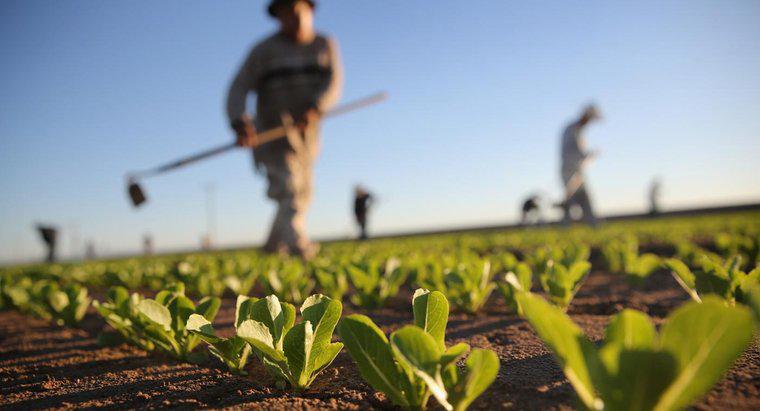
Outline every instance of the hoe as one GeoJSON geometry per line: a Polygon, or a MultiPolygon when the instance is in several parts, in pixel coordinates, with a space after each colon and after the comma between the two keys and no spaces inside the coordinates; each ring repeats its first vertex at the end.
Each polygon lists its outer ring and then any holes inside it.
{"type": "MultiPolygon", "coordinates": [[[[230,151],[238,146],[232,142],[203,151],[168,163],[151,169],[131,173],[127,175],[128,194],[134,207],[138,207],[148,199],[139,183],[142,179],[162,174],[202,160],[211,157],[230,151]]],[[[381,102],[387,98],[386,92],[380,92],[348,103],[326,113],[324,118],[335,117],[359,109],[381,102]]],[[[278,127],[257,133],[256,140],[256,146],[287,137],[288,131],[293,125],[292,118],[283,115],[283,125],[278,127]]]]}

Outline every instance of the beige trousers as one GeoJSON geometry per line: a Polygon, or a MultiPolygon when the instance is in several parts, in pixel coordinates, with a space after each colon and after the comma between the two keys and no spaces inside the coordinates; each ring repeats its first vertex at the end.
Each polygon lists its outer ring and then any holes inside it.
{"type": "Polygon", "coordinates": [[[564,210],[564,215],[563,222],[569,222],[572,220],[570,212],[572,207],[579,206],[582,212],[582,217],[584,221],[590,224],[596,224],[596,219],[590,197],[585,185],[585,179],[583,175],[583,171],[579,169],[562,169],[562,177],[566,190],[569,190],[571,184],[578,184],[577,182],[572,182],[573,178],[580,178],[580,184],[576,187],[574,192],[570,197],[565,199],[564,210]],[[576,177],[576,172],[579,173],[576,177]]]}
{"type": "Polygon", "coordinates": [[[277,209],[265,248],[269,251],[278,251],[285,250],[292,254],[301,254],[311,245],[306,232],[306,216],[312,196],[313,184],[313,167],[319,148],[318,130],[316,125],[302,132],[293,129],[288,137],[289,144],[274,145],[262,155],[257,155],[257,159],[266,170],[269,186],[267,192],[268,197],[277,202],[277,209]]]}

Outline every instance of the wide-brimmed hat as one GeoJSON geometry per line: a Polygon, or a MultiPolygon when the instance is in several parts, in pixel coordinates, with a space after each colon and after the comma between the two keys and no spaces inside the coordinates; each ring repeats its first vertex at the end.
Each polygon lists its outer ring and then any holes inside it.
{"type": "MultiPolygon", "coordinates": [[[[267,10],[270,16],[276,17],[276,11],[277,7],[282,6],[291,5],[295,3],[300,0],[271,0],[268,6],[267,10]]],[[[305,0],[312,8],[316,8],[316,2],[313,0],[305,0]]]]}

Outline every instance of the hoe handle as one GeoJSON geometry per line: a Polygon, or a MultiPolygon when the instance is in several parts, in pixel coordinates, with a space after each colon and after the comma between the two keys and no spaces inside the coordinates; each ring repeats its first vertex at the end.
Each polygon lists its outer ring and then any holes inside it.
{"type": "MultiPolygon", "coordinates": [[[[206,150],[202,152],[147,170],[129,174],[130,180],[157,175],[231,150],[237,147],[236,143],[232,142],[206,150]]],[[[322,118],[328,118],[337,116],[381,102],[387,98],[386,92],[381,92],[348,103],[338,107],[326,113],[322,118]]],[[[291,125],[285,125],[266,130],[257,134],[256,139],[256,146],[270,142],[286,136],[288,129],[291,125]]]]}
{"type": "Polygon", "coordinates": [[[235,142],[229,143],[209,149],[204,151],[178,160],[171,162],[140,174],[140,175],[145,176],[160,174],[204,159],[210,157],[220,154],[235,148],[237,146],[235,142]]]}
{"type": "MultiPolygon", "coordinates": [[[[383,92],[380,92],[348,103],[340,106],[324,114],[323,119],[339,116],[383,101],[387,98],[387,93],[383,92]]],[[[293,125],[285,125],[266,130],[261,132],[256,135],[256,140],[255,147],[281,138],[286,137],[288,129],[293,125]]]]}

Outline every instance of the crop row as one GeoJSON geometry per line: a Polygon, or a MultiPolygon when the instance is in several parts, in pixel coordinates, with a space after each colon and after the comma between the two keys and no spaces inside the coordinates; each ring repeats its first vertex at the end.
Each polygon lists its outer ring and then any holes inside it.
{"type": "Polygon", "coordinates": [[[495,380],[500,364],[495,353],[461,344],[446,347],[445,332],[450,308],[468,313],[478,313],[497,289],[510,309],[527,320],[551,350],[584,406],[590,409],[682,409],[708,391],[751,341],[760,314],[760,270],[757,266],[760,228],[753,215],[734,218],[614,225],[602,230],[552,230],[432,237],[361,245],[339,244],[329,245],[318,259],[309,263],[246,252],[178,256],[84,264],[9,268],[0,273],[0,307],[11,307],[68,326],[77,326],[92,302],[85,287],[108,288],[106,299],[91,304],[122,340],[148,351],[159,350],[184,361],[199,362],[206,352],[195,348],[201,343],[233,373],[245,374],[251,357],[256,357],[282,388],[306,389],[345,347],[367,383],[393,403],[406,408],[424,408],[431,396],[445,409],[464,409],[495,380]],[[626,309],[612,319],[601,344],[592,344],[565,312],[593,267],[624,275],[636,287],[656,270],[668,271],[693,300],[671,313],[658,333],[647,314],[626,309]],[[358,314],[342,317],[343,300],[362,308],[381,307],[407,285],[417,289],[412,300],[413,323],[386,336],[369,317],[358,314]],[[218,337],[212,325],[225,293],[237,295],[234,336],[218,337]],[[185,292],[186,285],[189,295],[204,296],[195,303],[185,292]],[[252,291],[267,298],[249,297],[252,291]],[[336,328],[341,340],[333,341],[336,328]]]}

